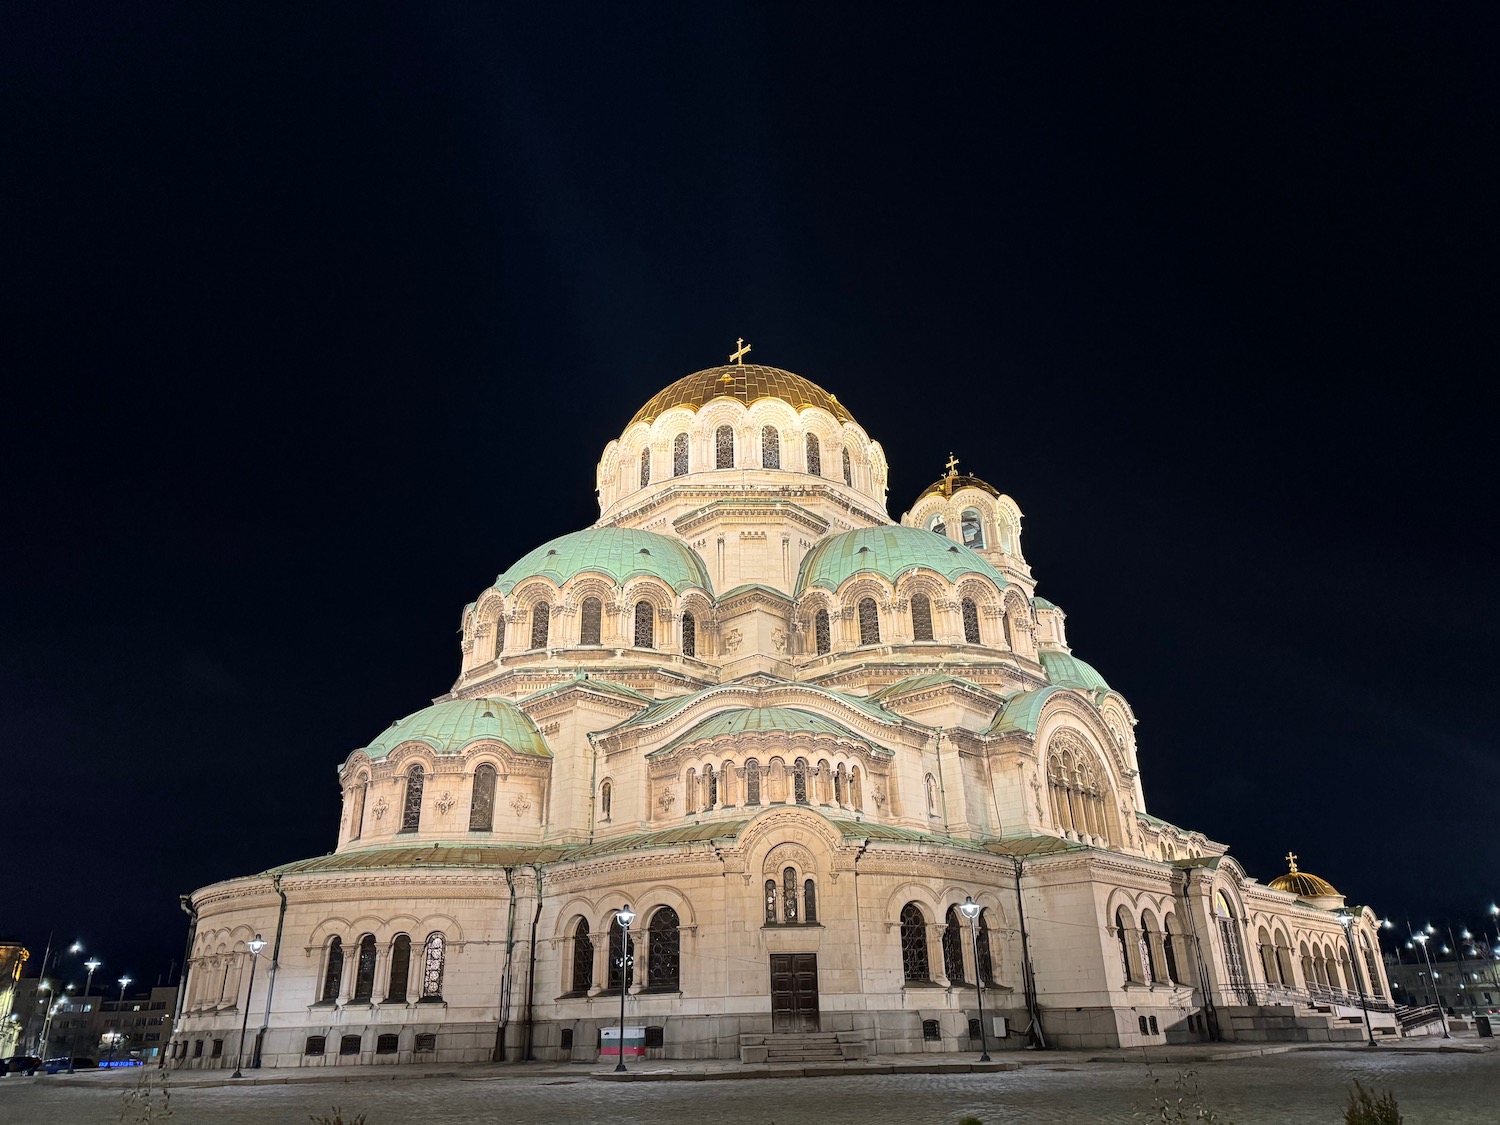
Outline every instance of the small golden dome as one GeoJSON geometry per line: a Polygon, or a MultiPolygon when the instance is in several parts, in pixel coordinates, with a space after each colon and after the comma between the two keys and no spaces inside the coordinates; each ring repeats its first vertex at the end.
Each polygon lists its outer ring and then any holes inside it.
{"type": "Polygon", "coordinates": [[[957,473],[941,478],[923,491],[916,500],[920,501],[929,495],[940,494],[949,500],[957,490],[971,487],[976,488],[995,497],[1000,497],[1000,491],[978,477],[957,473]]]}
{"type": "Polygon", "coordinates": [[[632,418],[630,426],[640,422],[649,423],[672,407],[687,407],[695,411],[714,399],[732,397],[748,406],[764,398],[780,399],[796,409],[815,407],[828,411],[840,422],[854,421],[852,417],[836,397],[807,379],[789,371],[754,364],[734,364],[709,368],[686,376],[656,394],[632,418]]]}
{"type": "Polygon", "coordinates": [[[1298,871],[1295,853],[1288,853],[1289,872],[1272,880],[1268,885],[1272,889],[1290,892],[1300,898],[1340,897],[1340,893],[1326,880],[1306,872],[1298,871]]]}

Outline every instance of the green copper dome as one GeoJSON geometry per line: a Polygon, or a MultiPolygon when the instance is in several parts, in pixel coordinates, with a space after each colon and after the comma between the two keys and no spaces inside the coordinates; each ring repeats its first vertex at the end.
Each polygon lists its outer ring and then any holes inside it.
{"type": "Polygon", "coordinates": [[[927,530],[897,525],[859,529],[827,537],[816,544],[803,560],[797,586],[798,594],[815,585],[836,591],[852,575],[866,572],[878,574],[892,581],[907,571],[920,568],[936,571],[951,581],[964,574],[973,573],[986,577],[999,589],[1008,584],[1003,575],[975,551],[927,530]]]}
{"type": "Polygon", "coordinates": [[[862,742],[866,741],[837,722],[798,708],[772,706],[767,707],[731,709],[711,716],[651,755],[664,754],[679,746],[723,736],[765,731],[827,735],[862,742]]]}
{"type": "Polygon", "coordinates": [[[363,749],[371,759],[384,759],[396,746],[409,741],[420,741],[440,754],[459,754],[472,742],[483,739],[499,740],[519,755],[551,758],[551,753],[532,721],[511,703],[501,699],[480,698],[446,701],[425,708],[395,722],[363,749]]]}
{"type": "Polygon", "coordinates": [[[602,527],[576,532],[557,538],[528,553],[496,579],[494,586],[506,595],[525,579],[541,575],[560,585],[578,574],[589,572],[604,574],[620,586],[636,576],[653,576],[667,583],[677,594],[694,586],[712,594],[710,581],[702,560],[684,542],[658,533],[630,528],[602,527]]]}
{"type": "Polygon", "coordinates": [[[1107,682],[1091,665],[1071,655],[1057,651],[1042,650],[1038,655],[1051,683],[1058,686],[1088,691],[1107,692],[1111,690],[1107,682]]]}

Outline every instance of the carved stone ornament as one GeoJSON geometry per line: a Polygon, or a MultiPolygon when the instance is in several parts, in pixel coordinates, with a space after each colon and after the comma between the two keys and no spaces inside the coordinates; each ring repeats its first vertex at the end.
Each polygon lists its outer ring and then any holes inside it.
{"type": "Polygon", "coordinates": [[[738,628],[732,628],[724,635],[723,644],[725,652],[731,654],[737,651],[743,645],[743,632],[738,628]]]}
{"type": "Polygon", "coordinates": [[[877,808],[883,809],[886,801],[886,793],[884,788],[880,786],[876,786],[873,791],[872,798],[877,808]]]}
{"type": "Polygon", "coordinates": [[[389,806],[386,798],[383,794],[377,801],[373,807],[372,811],[377,821],[383,819],[389,808],[389,806]]]}
{"type": "Polygon", "coordinates": [[[664,813],[669,813],[676,800],[675,790],[666,787],[661,793],[658,799],[658,803],[664,813]]]}
{"type": "Polygon", "coordinates": [[[456,802],[451,792],[444,791],[437,799],[435,804],[440,814],[446,815],[456,802]]]}
{"type": "Polygon", "coordinates": [[[785,630],[780,627],[775,627],[771,633],[771,641],[775,652],[782,653],[786,651],[787,635],[785,630]]]}
{"type": "Polygon", "coordinates": [[[531,808],[531,801],[523,794],[517,794],[515,798],[510,802],[510,806],[518,817],[522,816],[531,808]]]}

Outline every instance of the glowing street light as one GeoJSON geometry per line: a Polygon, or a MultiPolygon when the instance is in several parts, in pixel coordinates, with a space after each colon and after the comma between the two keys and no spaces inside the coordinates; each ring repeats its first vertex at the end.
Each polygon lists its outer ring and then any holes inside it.
{"type": "Polygon", "coordinates": [[[246,994],[245,1008],[242,1020],[242,1028],[236,1070],[231,1078],[242,1078],[242,1068],[244,1053],[244,1042],[247,1032],[248,1017],[253,991],[254,976],[259,954],[267,944],[262,938],[259,932],[246,944],[252,956],[252,967],[246,994]]]}
{"type": "Polygon", "coordinates": [[[616,913],[616,918],[622,929],[621,991],[618,1054],[616,1072],[626,1072],[624,1061],[625,1033],[625,1011],[626,991],[630,974],[630,949],[629,928],[637,915],[626,902],[616,913]]]}
{"type": "Polygon", "coordinates": [[[981,906],[973,901],[971,896],[966,896],[964,903],[959,906],[959,912],[969,921],[971,928],[971,935],[974,953],[976,994],[978,1006],[978,1018],[980,1027],[982,1051],[979,1062],[992,1062],[987,1050],[987,1038],[985,1034],[982,1000],[983,983],[978,954],[977,923],[982,911],[981,906]]]}

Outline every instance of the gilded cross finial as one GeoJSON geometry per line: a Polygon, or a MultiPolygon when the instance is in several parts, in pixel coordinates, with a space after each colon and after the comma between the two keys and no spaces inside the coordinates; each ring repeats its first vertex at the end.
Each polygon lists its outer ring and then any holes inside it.
{"type": "Polygon", "coordinates": [[[959,462],[950,450],[950,456],[946,464],[949,477],[956,475],[956,468],[959,462]]]}
{"type": "Polygon", "coordinates": [[[743,366],[743,357],[752,350],[751,345],[746,344],[743,338],[737,338],[737,350],[728,357],[737,365],[743,366]]]}
{"type": "Polygon", "coordinates": [[[1290,873],[1297,873],[1298,871],[1296,861],[1297,857],[1296,854],[1289,851],[1285,857],[1289,865],[1290,873]]]}

